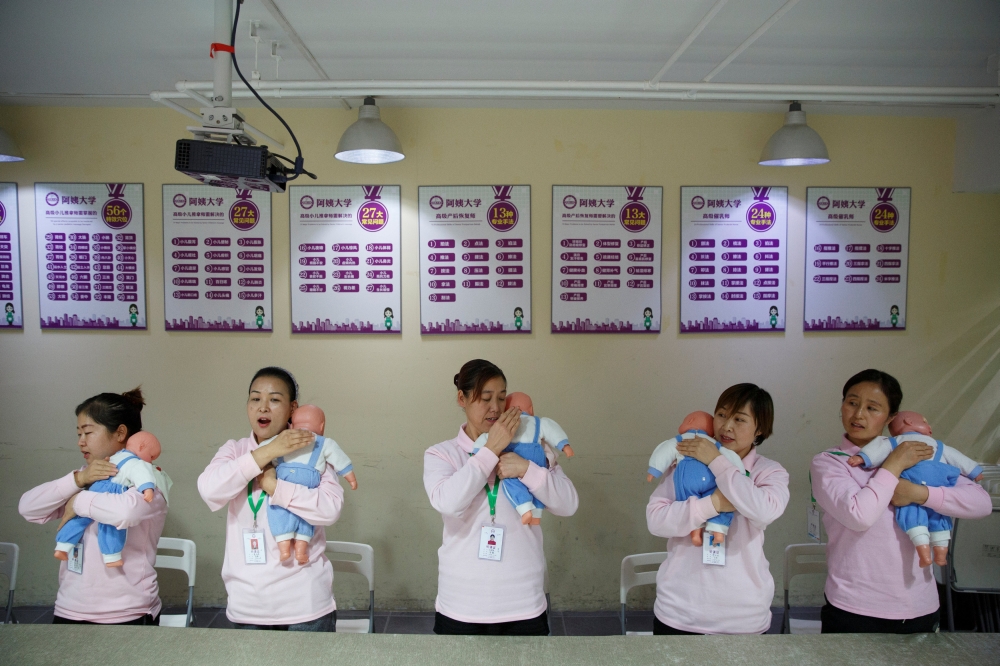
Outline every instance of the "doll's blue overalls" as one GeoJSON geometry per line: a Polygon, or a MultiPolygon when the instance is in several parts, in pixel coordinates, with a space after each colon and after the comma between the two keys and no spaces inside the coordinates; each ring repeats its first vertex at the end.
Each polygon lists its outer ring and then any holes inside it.
{"type": "MultiPolygon", "coordinates": [[[[535,421],[535,431],[533,441],[524,443],[511,443],[503,452],[512,452],[529,461],[545,469],[548,465],[544,450],[540,443],[540,417],[533,417],[535,421]]],[[[535,509],[545,509],[544,504],[534,497],[520,478],[503,478],[500,483],[505,495],[515,508],[530,501],[535,509]]]]}
{"type": "MultiPolygon", "coordinates": [[[[316,468],[325,440],[323,436],[317,436],[308,464],[289,462],[284,462],[282,456],[274,460],[277,464],[276,473],[278,479],[308,488],[313,489],[319,486],[322,474],[316,468]]],[[[285,508],[273,505],[269,500],[267,510],[268,520],[271,533],[274,537],[290,534],[311,539],[314,533],[314,526],[285,508]]]]}
{"type": "MultiPolygon", "coordinates": [[[[715,475],[708,466],[694,458],[685,455],[678,463],[673,478],[676,501],[684,501],[691,497],[703,498],[711,495],[717,488],[715,475]]],[[[732,524],[733,512],[722,512],[717,516],[712,518],[710,522],[728,526],[732,524]]],[[[707,433],[695,429],[696,434],[708,439],[712,439],[707,433]]],[[[716,448],[721,450],[721,443],[715,442],[716,448]]]]}
{"type": "MultiPolygon", "coordinates": [[[[120,553],[123,549],[126,541],[127,530],[117,528],[109,524],[98,523],[97,532],[98,544],[102,555],[111,555],[120,553]]],[[[85,531],[94,520],[90,518],[77,515],[66,522],[58,531],[56,537],[56,543],[67,543],[75,545],[80,543],[85,531]]],[[[95,481],[87,490],[93,492],[115,494],[123,494],[128,488],[109,479],[95,481]]],[[[138,458],[134,453],[130,453],[118,462],[119,467],[131,459],[138,458]]]]}
{"type": "MultiPolygon", "coordinates": [[[[941,462],[945,444],[938,441],[933,459],[922,461],[902,472],[899,477],[919,485],[938,487],[954,487],[962,471],[954,466],[941,462]]],[[[922,505],[911,504],[894,509],[897,523],[904,532],[916,527],[925,526],[930,533],[939,532],[950,532],[952,528],[952,519],[922,505]]],[[[898,446],[897,438],[892,437],[888,440],[893,450],[898,446]]]]}

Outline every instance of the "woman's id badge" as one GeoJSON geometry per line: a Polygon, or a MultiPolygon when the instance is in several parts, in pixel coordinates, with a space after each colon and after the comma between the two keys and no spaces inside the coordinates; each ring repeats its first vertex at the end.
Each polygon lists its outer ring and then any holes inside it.
{"type": "Polygon", "coordinates": [[[83,548],[82,543],[77,543],[68,553],[67,570],[77,574],[83,574],[83,548]]]}
{"type": "Polygon", "coordinates": [[[817,542],[821,542],[821,523],[820,512],[814,503],[808,510],[807,525],[807,533],[809,538],[817,542]]]}
{"type": "Polygon", "coordinates": [[[264,533],[258,529],[244,528],[243,533],[245,560],[245,564],[266,564],[266,559],[264,533]]]}
{"type": "Polygon", "coordinates": [[[504,527],[494,524],[489,524],[482,527],[480,544],[479,549],[479,559],[497,561],[501,560],[504,533],[504,527]]]}
{"type": "Polygon", "coordinates": [[[725,543],[716,543],[712,534],[706,531],[703,536],[703,564],[725,566],[725,543]]]}

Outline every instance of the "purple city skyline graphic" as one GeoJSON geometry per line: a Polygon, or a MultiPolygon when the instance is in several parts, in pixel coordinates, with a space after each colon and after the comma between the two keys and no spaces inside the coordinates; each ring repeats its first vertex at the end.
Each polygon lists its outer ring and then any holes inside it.
{"type": "Polygon", "coordinates": [[[575,320],[552,322],[551,333],[622,333],[659,334],[659,320],[655,321],[649,331],[643,325],[636,326],[629,322],[625,322],[617,319],[613,320],[607,319],[603,322],[593,322],[588,318],[583,319],[577,318],[575,320]]]}
{"type": "Polygon", "coordinates": [[[835,317],[827,316],[825,320],[821,319],[803,320],[804,331],[836,330],[905,330],[905,325],[901,326],[892,327],[888,320],[884,321],[870,318],[855,318],[850,321],[846,321],[839,317],[835,317]]]}
{"type": "Polygon", "coordinates": [[[769,321],[762,322],[746,319],[735,319],[728,321],[721,321],[717,318],[705,317],[701,320],[689,320],[680,324],[682,333],[721,332],[783,332],[785,329],[783,325],[771,328],[769,321]]]}
{"type": "Polygon", "coordinates": [[[132,330],[146,330],[144,318],[139,318],[136,326],[132,327],[130,319],[120,320],[116,317],[97,316],[90,318],[83,318],[76,314],[69,314],[65,313],[60,316],[51,316],[40,318],[41,328],[78,329],[107,329],[118,328],[132,330]]]}
{"type": "Polygon", "coordinates": [[[531,333],[530,324],[526,319],[521,330],[516,329],[512,323],[505,326],[503,322],[487,320],[483,322],[477,321],[468,323],[464,323],[459,320],[446,319],[442,322],[430,322],[426,324],[421,323],[421,334],[481,333],[531,333]]]}
{"type": "Polygon", "coordinates": [[[200,316],[190,316],[186,319],[165,320],[165,328],[169,331],[188,330],[221,331],[266,332],[272,332],[271,320],[265,320],[263,328],[257,328],[256,321],[248,323],[241,319],[225,318],[219,317],[214,320],[207,320],[200,316]]]}
{"type": "Polygon", "coordinates": [[[379,322],[378,326],[368,321],[362,322],[358,320],[351,322],[346,320],[341,323],[334,323],[329,319],[321,320],[317,317],[314,321],[304,322],[293,322],[293,333],[316,333],[321,334],[344,333],[398,334],[402,332],[398,327],[398,323],[394,322],[394,329],[386,330],[383,322],[379,322]]]}

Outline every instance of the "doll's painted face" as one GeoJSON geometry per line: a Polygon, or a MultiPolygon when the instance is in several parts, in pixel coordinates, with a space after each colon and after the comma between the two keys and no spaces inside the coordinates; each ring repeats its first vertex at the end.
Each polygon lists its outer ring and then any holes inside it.
{"type": "Polygon", "coordinates": [[[105,426],[98,424],[87,412],[81,412],[77,417],[77,424],[78,446],[87,464],[94,460],[105,459],[124,448],[126,441],[127,428],[122,424],[116,431],[110,432],[105,426]]]}
{"type": "Polygon", "coordinates": [[[247,405],[247,413],[253,432],[258,443],[275,436],[287,428],[292,413],[297,406],[297,402],[290,400],[290,389],[282,379],[275,377],[261,376],[251,384],[247,405]]]}
{"type": "Polygon", "coordinates": [[[471,400],[471,395],[467,397],[462,391],[458,391],[458,404],[465,411],[467,422],[465,429],[468,437],[474,440],[481,434],[490,430],[504,410],[506,397],[506,381],[501,377],[495,377],[486,382],[480,395],[475,401],[471,400]]]}
{"type": "Polygon", "coordinates": [[[848,388],[841,407],[842,424],[849,441],[858,446],[863,446],[876,437],[881,435],[884,428],[893,415],[890,411],[888,398],[876,382],[862,382],[848,388]]]}
{"type": "Polygon", "coordinates": [[[732,407],[721,407],[715,411],[714,422],[715,439],[726,448],[732,450],[742,458],[749,453],[759,432],[750,404],[748,403],[738,408],[732,407]]]}

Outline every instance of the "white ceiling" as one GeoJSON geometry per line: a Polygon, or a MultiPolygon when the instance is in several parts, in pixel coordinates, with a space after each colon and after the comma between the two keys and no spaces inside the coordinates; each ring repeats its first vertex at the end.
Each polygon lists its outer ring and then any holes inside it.
{"type": "MultiPolygon", "coordinates": [[[[605,80],[638,81],[652,78],[713,5],[715,0],[668,1],[660,0],[512,0],[499,2],[382,0],[349,3],[314,0],[276,0],[277,5],[331,78],[341,80],[434,79],[605,80]]],[[[998,86],[995,57],[990,71],[987,59],[1000,51],[1000,1],[990,0],[802,0],[712,80],[717,83],[954,86],[998,86]]],[[[177,80],[210,80],[213,72],[207,49],[213,35],[213,0],[90,0],[1,0],[0,11],[0,103],[87,103],[81,96],[101,96],[102,104],[128,104],[145,101],[152,90],[172,90],[177,80]]],[[[730,0],[663,78],[665,82],[699,82],[775,12],[786,0],[730,0]]],[[[264,80],[275,80],[275,63],[269,56],[269,40],[280,40],[280,79],[318,79],[318,75],[291,43],[259,0],[246,0],[242,13],[236,52],[245,75],[253,68],[254,42],[248,37],[249,21],[260,20],[260,71],[264,80]]]]}

